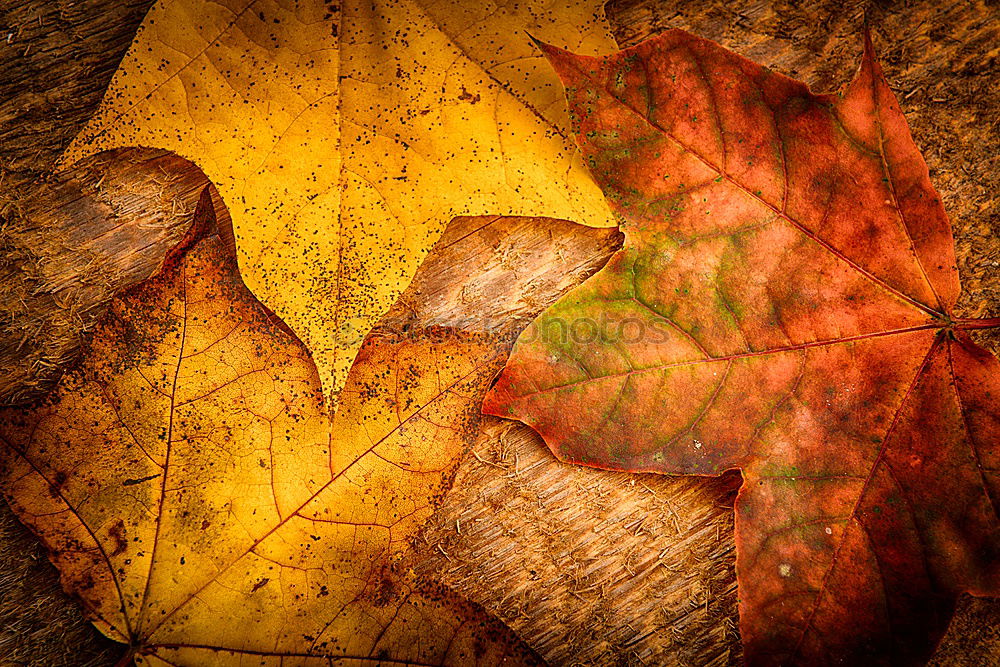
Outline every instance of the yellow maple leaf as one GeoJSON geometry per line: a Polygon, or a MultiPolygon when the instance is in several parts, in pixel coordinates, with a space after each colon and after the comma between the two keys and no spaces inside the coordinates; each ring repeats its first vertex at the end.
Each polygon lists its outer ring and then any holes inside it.
{"type": "Polygon", "coordinates": [[[472,3],[461,0],[384,0],[336,3],[281,0],[161,0],[151,9],[113,80],[98,112],[60,159],[63,166],[98,151],[125,146],[166,148],[197,163],[218,188],[233,217],[243,274],[249,288],[302,338],[313,353],[327,397],[334,402],[364,336],[410,281],[423,258],[453,216],[488,214],[558,217],[593,226],[615,226],[607,205],[582,163],[572,139],[559,83],[528,39],[527,32],[581,54],[614,50],[601,0],[528,0],[518,3],[472,3]]]}
{"type": "MultiPolygon", "coordinates": [[[[13,509],[47,544],[67,590],[80,597],[90,618],[106,635],[127,645],[140,665],[220,664],[327,665],[338,661],[458,665],[532,662],[536,657],[502,624],[444,588],[419,582],[395,565],[447,487],[479,415],[480,396],[504,357],[498,341],[469,334],[428,333],[416,339],[369,336],[352,368],[335,418],[324,411],[322,387],[308,351],[243,285],[232,256],[217,236],[194,235],[185,248],[171,254],[162,273],[115,299],[96,329],[80,365],[65,375],[50,399],[33,409],[0,411],[0,482],[13,509]]],[[[199,211],[212,210],[206,189],[199,211]]]]}

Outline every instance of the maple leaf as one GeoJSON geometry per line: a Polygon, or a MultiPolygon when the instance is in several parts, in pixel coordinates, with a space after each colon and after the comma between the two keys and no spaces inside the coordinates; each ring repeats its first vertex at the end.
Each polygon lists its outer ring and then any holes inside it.
{"type": "Polygon", "coordinates": [[[80,366],[67,373],[49,399],[32,409],[0,411],[0,451],[4,492],[15,511],[46,543],[67,590],[80,597],[91,620],[108,636],[124,643],[139,664],[244,664],[244,660],[324,664],[359,660],[406,664],[487,664],[535,661],[534,655],[502,624],[442,587],[422,582],[395,566],[447,487],[479,416],[479,396],[503,356],[497,342],[484,336],[431,330],[411,339],[373,334],[360,350],[335,418],[324,411],[322,386],[305,346],[244,287],[229,250],[216,234],[206,235],[213,211],[206,187],[193,231],[154,277],[116,298],[100,321],[80,366]]]}
{"type": "Polygon", "coordinates": [[[866,34],[863,64],[841,94],[823,95],[688,33],[674,30],[608,58],[580,57],[550,46],[543,48],[566,85],[577,136],[589,166],[621,219],[626,242],[605,268],[557,302],[527,329],[483,406],[486,413],[520,419],[537,430],[560,460],[611,469],[706,476],[740,468],[744,481],[735,506],[737,563],[742,635],[748,660],[756,664],[913,663],[926,659],[948,624],[958,594],[995,595],[1000,591],[1000,525],[996,510],[1000,488],[1000,363],[972,341],[967,330],[1000,326],[1000,321],[959,319],[951,312],[960,290],[949,222],[866,34]]]}
{"type": "Polygon", "coordinates": [[[217,187],[233,218],[243,276],[252,292],[286,322],[312,350],[328,399],[334,402],[364,336],[394,302],[448,222],[455,216],[486,214],[559,217],[594,226],[615,226],[602,196],[583,166],[569,133],[561,87],[523,31],[593,54],[614,48],[600,0],[533,1],[493,7],[460,1],[392,0],[335,4],[312,0],[291,5],[267,0],[239,0],[206,4],[198,0],[161,0],[150,10],[96,114],[60,159],[63,166],[98,151],[130,145],[168,149],[197,163],[217,187]]]}

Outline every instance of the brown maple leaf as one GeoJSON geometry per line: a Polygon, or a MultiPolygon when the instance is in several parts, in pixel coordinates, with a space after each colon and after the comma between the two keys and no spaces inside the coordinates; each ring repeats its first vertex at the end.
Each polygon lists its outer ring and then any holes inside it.
{"type": "Polygon", "coordinates": [[[520,419],[538,430],[559,459],[604,468],[706,476],[740,468],[745,479],[736,504],[737,562],[742,633],[750,663],[915,663],[927,657],[946,627],[959,594],[994,595],[1000,592],[1000,526],[996,510],[1000,481],[1000,363],[971,340],[967,330],[1000,326],[1000,320],[965,320],[952,315],[959,286],[949,222],[868,39],[859,73],[840,95],[823,95],[683,31],[672,31],[606,59],[587,58],[544,46],[566,86],[579,142],[594,174],[621,220],[626,243],[603,270],[555,304],[524,333],[483,410],[520,419]]]}
{"type": "Polygon", "coordinates": [[[243,285],[230,247],[208,231],[213,207],[205,189],[195,229],[167,259],[161,273],[112,301],[78,367],[67,373],[49,399],[30,409],[0,411],[1,483],[12,508],[44,541],[68,591],[80,597],[88,615],[103,633],[125,644],[138,664],[244,664],[244,660],[325,665],[335,663],[460,664],[533,663],[537,657],[498,621],[441,586],[419,580],[396,565],[444,492],[479,418],[478,404],[487,379],[497,369],[505,347],[493,337],[438,329],[422,330],[405,337],[382,333],[369,337],[351,371],[335,418],[325,410],[319,376],[306,348],[243,285]]]}

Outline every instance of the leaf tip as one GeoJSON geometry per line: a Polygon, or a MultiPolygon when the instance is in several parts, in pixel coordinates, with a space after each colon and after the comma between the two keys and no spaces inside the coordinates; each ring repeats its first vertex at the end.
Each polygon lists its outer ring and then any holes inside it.
{"type": "Polygon", "coordinates": [[[863,57],[866,62],[874,61],[876,56],[871,35],[871,27],[867,13],[864,15],[862,28],[863,40],[863,57]]]}
{"type": "Polygon", "coordinates": [[[563,69],[563,65],[570,60],[578,57],[569,51],[558,47],[543,41],[535,37],[526,31],[525,33],[542,53],[549,62],[560,75],[563,69]]]}
{"type": "Polygon", "coordinates": [[[504,372],[502,368],[490,383],[481,405],[481,411],[484,415],[504,417],[504,403],[497,390],[497,386],[504,372]]]}
{"type": "Polygon", "coordinates": [[[482,414],[517,421],[523,421],[515,409],[516,393],[512,389],[513,384],[509,366],[500,369],[490,382],[482,401],[481,410],[482,414]]]}
{"type": "Polygon", "coordinates": [[[187,251],[204,238],[216,232],[217,223],[215,209],[211,196],[210,188],[207,184],[202,190],[193,215],[193,219],[190,227],[181,240],[166,255],[158,272],[163,272],[178,264],[187,251]]]}

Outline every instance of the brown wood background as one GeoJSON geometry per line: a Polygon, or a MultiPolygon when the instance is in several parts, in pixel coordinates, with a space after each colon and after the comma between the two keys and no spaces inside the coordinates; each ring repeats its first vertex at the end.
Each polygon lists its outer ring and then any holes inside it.
{"type": "MultiPolygon", "coordinates": [[[[721,665],[740,663],[731,506],[740,478],[700,479],[609,473],[558,464],[529,428],[487,418],[475,448],[464,460],[453,489],[418,541],[410,564],[419,573],[439,579],[498,615],[553,664],[656,664],[721,665]]],[[[98,101],[150,0],[0,0],[0,357],[0,401],[24,400],[44,390],[71,360],[87,328],[114,292],[149,275],[184,229],[205,178],[187,163],[164,154],[134,151],[90,162],[57,179],[46,170],[98,101]]],[[[1000,27],[1000,9],[992,2],[895,1],[871,3],[819,2],[612,0],[607,10],[620,45],[628,46],[667,27],[683,27],[823,90],[835,89],[852,76],[860,53],[860,29],[866,9],[885,68],[952,219],[964,289],[958,312],[966,316],[1000,315],[1000,27]]],[[[558,261],[565,270],[558,289],[567,289],[597,269],[613,249],[617,237],[554,221],[457,219],[385,323],[400,327],[409,318],[446,323],[475,315],[479,303],[504,301],[510,328],[520,327],[552,298],[552,289],[532,291],[533,280],[558,261]]],[[[120,647],[98,636],[58,587],[57,576],[38,545],[0,506],[0,664],[67,665],[111,664],[121,655],[120,647]]],[[[1000,664],[1000,602],[965,598],[934,662],[939,665],[1000,664]]],[[[981,342],[1000,352],[1000,334],[981,342]]]]}

